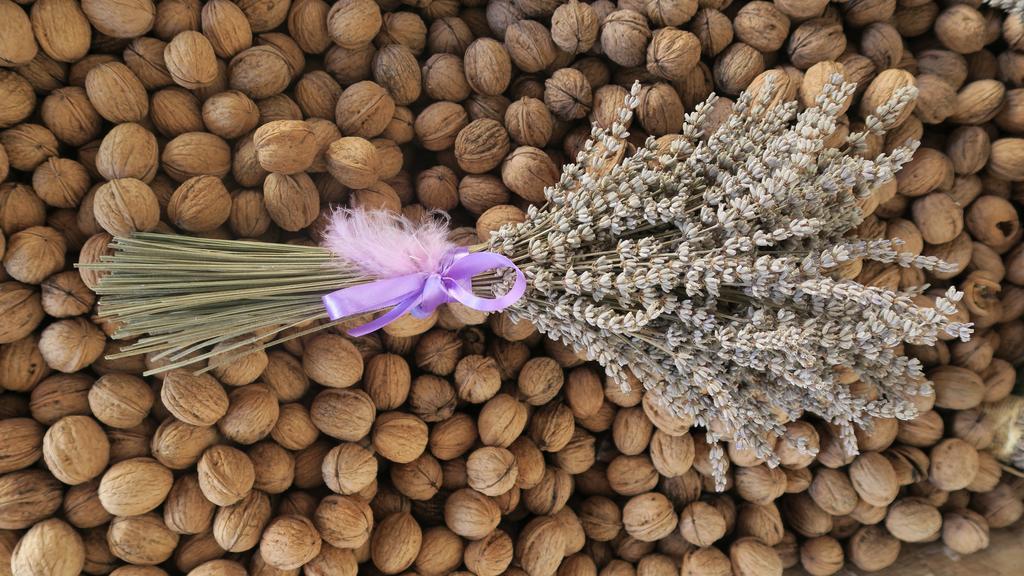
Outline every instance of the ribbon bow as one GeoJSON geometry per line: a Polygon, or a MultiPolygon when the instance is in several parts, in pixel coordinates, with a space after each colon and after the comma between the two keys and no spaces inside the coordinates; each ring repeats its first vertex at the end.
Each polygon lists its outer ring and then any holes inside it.
{"type": "Polygon", "coordinates": [[[373,332],[396,320],[407,312],[418,318],[426,318],[441,304],[457,301],[475,310],[486,312],[499,311],[515,303],[525,293],[526,281],[523,272],[507,257],[493,252],[471,252],[462,247],[448,251],[435,273],[422,272],[381,279],[336,291],[324,296],[322,299],[331,321],[392,307],[387,313],[367,323],[347,331],[350,336],[357,337],[373,332]],[[472,277],[483,272],[511,268],[517,273],[515,283],[507,293],[495,298],[484,298],[472,294],[472,277]]]}

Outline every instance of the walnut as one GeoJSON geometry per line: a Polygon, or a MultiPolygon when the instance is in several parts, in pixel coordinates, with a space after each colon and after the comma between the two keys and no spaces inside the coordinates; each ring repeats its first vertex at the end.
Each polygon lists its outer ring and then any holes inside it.
{"type": "Polygon", "coordinates": [[[923,499],[917,498],[905,498],[897,501],[890,507],[885,522],[886,529],[897,538],[905,542],[915,542],[930,541],[940,530],[942,523],[942,516],[938,509],[923,499]]]}
{"type": "Polygon", "coordinates": [[[801,545],[799,553],[801,566],[812,576],[821,576],[834,574],[842,569],[845,560],[842,546],[835,538],[828,536],[820,536],[806,541],[801,545]]]}
{"type": "Polygon", "coordinates": [[[519,20],[508,27],[505,34],[505,47],[512,62],[522,71],[528,73],[540,72],[553,63],[556,57],[557,49],[552,39],[550,31],[542,24],[534,20],[519,20]]]}
{"type": "Polygon", "coordinates": [[[899,490],[899,486],[893,467],[885,457],[875,452],[865,452],[856,458],[850,467],[849,471],[851,483],[862,500],[874,506],[885,507],[894,500],[899,490]]]}
{"type": "MultiPolygon", "coordinates": [[[[392,44],[381,47],[374,57],[372,67],[375,81],[386,89],[394,101],[396,105],[403,106],[413,103],[420,97],[422,86],[420,68],[415,55],[410,48],[400,44],[392,44]]],[[[464,75],[460,80],[465,84],[464,75]]],[[[468,96],[468,86],[466,90],[468,96]]]]}
{"type": "Polygon", "coordinates": [[[481,404],[498,394],[498,390],[501,386],[501,375],[498,370],[498,366],[494,359],[475,355],[471,355],[460,360],[455,370],[455,382],[460,398],[473,404],[481,404]]]}
{"type": "Polygon", "coordinates": [[[978,454],[975,448],[963,440],[955,438],[950,438],[942,441],[934,446],[929,453],[930,462],[929,475],[929,481],[939,489],[950,491],[964,488],[972,482],[978,470],[978,454]]]}
{"type": "Polygon", "coordinates": [[[60,482],[46,471],[38,469],[28,469],[10,472],[0,477],[0,507],[3,511],[0,521],[0,530],[16,530],[25,529],[52,516],[60,508],[63,486],[60,482]]]}
{"type": "Polygon", "coordinates": [[[556,46],[563,51],[573,54],[579,54],[587,52],[597,41],[599,29],[597,14],[591,5],[574,0],[558,6],[554,11],[551,17],[551,36],[556,46]]]}
{"type": "Polygon", "coordinates": [[[135,74],[125,65],[119,62],[111,62],[101,64],[91,69],[85,77],[85,90],[91,103],[98,114],[107,120],[115,123],[138,122],[144,119],[149,111],[148,99],[145,88],[135,74]]]}
{"type": "Polygon", "coordinates": [[[212,524],[214,513],[217,507],[203,495],[197,475],[189,474],[176,479],[168,495],[163,507],[163,516],[165,524],[173,531],[180,534],[197,534],[208,530],[212,524]]]}
{"type": "Polygon", "coordinates": [[[827,60],[835,60],[842,54],[846,47],[846,37],[840,24],[827,18],[815,18],[802,23],[790,34],[787,49],[792,64],[798,68],[804,70],[816,63],[827,60]]]}
{"type": "Polygon", "coordinates": [[[218,430],[226,437],[239,444],[252,444],[268,436],[274,428],[280,413],[280,409],[276,396],[266,385],[256,383],[235,388],[229,395],[229,406],[227,412],[217,423],[218,430]]]}
{"type": "Polygon", "coordinates": [[[736,15],[733,25],[737,39],[764,53],[774,52],[782,47],[789,33],[790,21],[788,17],[771,2],[756,1],[743,6],[736,15]]]}
{"type": "Polygon", "coordinates": [[[35,525],[24,534],[10,553],[10,571],[14,574],[44,574],[56,576],[71,576],[81,573],[86,561],[86,553],[81,536],[64,521],[57,519],[48,519],[35,525]]]}
{"type": "Polygon", "coordinates": [[[464,64],[466,80],[473,91],[479,94],[492,96],[502,94],[508,88],[512,74],[512,62],[508,49],[497,41],[491,38],[477,38],[467,48],[464,55],[464,64]]]}
{"type": "Polygon", "coordinates": [[[352,137],[371,138],[379,135],[387,126],[395,112],[395,101],[384,87],[370,81],[362,81],[354,84],[345,89],[339,98],[336,107],[336,119],[338,126],[342,133],[352,137]]]}
{"type": "Polygon", "coordinates": [[[617,456],[608,464],[607,475],[609,485],[615,493],[627,496],[637,495],[650,491],[658,484],[658,473],[648,457],[644,455],[636,456],[617,456]]]}
{"type": "Polygon", "coordinates": [[[466,461],[469,486],[488,496],[498,496],[513,488],[517,479],[517,471],[514,455],[508,450],[498,447],[484,447],[476,450],[470,454],[466,461]]]}
{"type": "Polygon", "coordinates": [[[732,44],[734,33],[732,22],[728,17],[718,10],[710,7],[700,8],[690,23],[689,30],[699,39],[701,46],[701,53],[712,57],[716,56],[732,44]]]}
{"type": "Polygon", "coordinates": [[[138,457],[118,462],[111,466],[102,476],[98,490],[99,499],[104,509],[116,516],[132,516],[146,513],[158,507],[164,500],[172,487],[173,476],[170,470],[152,458],[138,457]]]}
{"type": "Polygon", "coordinates": [[[663,538],[676,529],[678,518],[673,509],[672,503],[662,494],[655,492],[652,492],[635,496],[628,500],[623,508],[622,515],[623,526],[628,534],[634,538],[647,542],[653,542],[663,538]]]}
{"type": "Polygon", "coordinates": [[[93,363],[102,354],[105,347],[105,336],[95,325],[81,316],[70,319],[60,320],[51,324],[44,329],[39,340],[39,350],[47,365],[55,370],[66,373],[73,373],[93,363]]]}
{"type": "Polygon", "coordinates": [[[457,399],[454,389],[449,382],[439,377],[428,375],[420,375],[412,383],[409,396],[410,410],[426,422],[437,422],[447,419],[454,412],[457,399]]]}
{"type": "Polygon", "coordinates": [[[958,508],[944,513],[942,517],[942,540],[944,544],[959,554],[970,554],[989,547],[989,526],[984,517],[974,511],[962,508],[958,508]]]}
{"type": "Polygon", "coordinates": [[[761,504],[769,504],[785,492],[786,484],[785,474],[778,468],[771,468],[764,464],[754,466],[744,467],[737,467],[735,474],[735,488],[742,498],[750,502],[761,504]]]}
{"type": "Polygon", "coordinates": [[[373,184],[379,177],[380,166],[377,151],[371,142],[362,138],[354,137],[344,137],[330,144],[325,153],[328,172],[344,185],[353,188],[364,188],[373,184]]]}
{"type": "Polygon", "coordinates": [[[109,442],[106,435],[97,422],[88,416],[72,415],[63,418],[55,423],[47,430],[42,442],[42,455],[46,466],[56,478],[69,485],[81,484],[100,475],[107,466],[109,459],[109,442]]]}
{"type": "Polygon", "coordinates": [[[67,246],[65,238],[55,229],[43,226],[34,226],[20,231],[10,236],[3,258],[3,266],[9,276],[14,279],[27,284],[40,284],[49,276],[57,272],[63,268],[67,246]]]}
{"type": "Polygon", "coordinates": [[[319,393],[314,399],[310,409],[310,417],[316,427],[331,437],[347,441],[356,441],[362,439],[370,430],[375,417],[375,406],[371,398],[362,390],[351,389],[337,390],[328,389],[319,393]]]}
{"type": "Polygon", "coordinates": [[[645,87],[641,92],[639,98],[640,100],[637,115],[641,125],[651,135],[658,136],[677,133],[682,127],[683,115],[683,104],[674,88],[666,83],[658,83],[651,86],[645,87]]]}
{"type": "Polygon", "coordinates": [[[416,459],[426,448],[428,441],[428,429],[425,423],[414,415],[401,412],[386,412],[379,415],[373,424],[372,438],[373,446],[379,455],[390,461],[400,463],[407,463],[416,459]]]}
{"type": "Polygon", "coordinates": [[[181,421],[198,426],[212,426],[227,413],[229,404],[228,397],[220,383],[213,377],[206,373],[196,375],[187,370],[173,370],[166,373],[160,393],[162,402],[169,412],[181,421]]]}
{"type": "Polygon", "coordinates": [[[161,167],[167,175],[177,182],[184,182],[190,178],[204,175],[222,177],[231,172],[231,149],[225,141],[216,135],[204,132],[189,132],[175,137],[164,146],[161,156],[161,167]]]}
{"type": "Polygon", "coordinates": [[[651,33],[645,16],[633,10],[616,10],[602,20],[600,41],[602,49],[607,57],[617,64],[622,66],[633,67],[642,65],[645,60],[647,45],[651,38],[651,33]]]}
{"type": "Polygon", "coordinates": [[[976,9],[967,5],[949,7],[941,13],[934,22],[935,35],[941,43],[949,49],[961,54],[970,54],[982,50],[987,42],[985,33],[986,23],[985,17],[976,9]]]}
{"type": "Polygon", "coordinates": [[[310,378],[323,385],[338,388],[344,388],[352,385],[361,379],[363,372],[363,361],[354,345],[346,339],[340,336],[328,334],[323,334],[316,337],[307,344],[303,358],[303,367],[310,378]]]}
{"type": "Polygon", "coordinates": [[[729,557],[715,547],[702,547],[691,549],[682,557],[680,576],[728,576],[733,574],[732,568],[729,557]]]}
{"type": "Polygon", "coordinates": [[[224,550],[230,552],[242,552],[256,547],[264,528],[271,518],[271,505],[267,494],[253,490],[240,501],[227,507],[219,508],[214,518],[213,529],[213,535],[218,545],[224,550]]]}
{"type": "Polygon", "coordinates": [[[529,574],[551,574],[555,572],[562,560],[565,546],[564,530],[556,518],[540,516],[533,519],[524,526],[515,544],[514,557],[521,567],[529,574]]]}
{"type": "Polygon", "coordinates": [[[291,60],[292,56],[285,46],[275,44],[260,37],[266,44],[245,49],[231,58],[226,72],[228,85],[231,89],[239,91],[256,100],[267,99],[280,94],[290,83],[294,70],[301,69],[294,66],[298,63],[291,60]]]}
{"type": "Polygon", "coordinates": [[[281,570],[294,570],[308,563],[320,553],[321,547],[321,538],[311,520],[299,515],[283,515],[276,518],[266,527],[260,541],[259,552],[260,557],[270,565],[281,570]]]}
{"type": "Polygon", "coordinates": [[[376,36],[382,25],[381,11],[377,4],[368,0],[346,0],[333,5],[327,16],[327,28],[330,38],[337,44],[345,48],[352,48],[367,44],[376,36]]]}
{"type": "Polygon", "coordinates": [[[444,519],[447,527],[460,536],[472,540],[478,540],[490,533],[497,527],[501,517],[500,511],[493,499],[470,488],[464,488],[454,492],[446,498],[444,509],[444,519]]]}
{"type": "Polygon", "coordinates": [[[774,549],[754,537],[739,538],[730,545],[729,554],[735,576],[752,576],[766,574],[782,574],[782,562],[774,549]]]}
{"type": "Polygon", "coordinates": [[[509,135],[501,123],[490,119],[478,119],[470,123],[459,132],[454,143],[454,152],[460,168],[468,173],[475,174],[489,172],[500,164],[509,151],[510,146],[509,135]]]}
{"type": "Polygon", "coordinates": [[[206,448],[217,443],[218,435],[216,428],[190,425],[169,417],[157,428],[152,440],[152,456],[162,464],[172,469],[185,469],[195,464],[199,459],[206,448]]]}
{"type": "MultiPolygon", "coordinates": [[[[647,71],[665,80],[672,82],[682,82],[700,61],[701,49],[700,39],[690,32],[669,28],[662,28],[655,31],[647,50],[646,65],[647,71]]],[[[620,108],[623,100],[620,96],[617,103],[612,98],[611,103],[620,108]]]]}
{"type": "Polygon", "coordinates": [[[290,231],[299,231],[311,225],[319,215],[320,199],[312,179],[306,173],[299,173],[291,175],[272,173],[266,179],[264,183],[264,194],[263,198],[266,210],[271,220],[281,228],[290,231]]]}
{"type": "Polygon", "coordinates": [[[5,443],[0,449],[0,473],[11,472],[25,468],[36,462],[42,456],[43,436],[44,431],[41,425],[30,418],[10,418],[0,422],[0,435],[6,439],[5,443]]]}
{"type": "Polygon", "coordinates": [[[253,463],[245,453],[235,448],[225,445],[217,445],[207,449],[200,458],[197,468],[199,485],[205,498],[219,506],[229,506],[242,500],[252,488],[255,480],[255,469],[253,463]]]}
{"type": "Polygon", "coordinates": [[[479,415],[478,424],[481,441],[486,445],[492,446],[507,447],[515,441],[525,428],[528,417],[528,411],[527,406],[506,394],[498,394],[487,401],[481,410],[479,415]]]}
{"type": "Polygon", "coordinates": [[[443,471],[441,464],[431,454],[425,453],[409,463],[391,465],[390,478],[395,489],[402,495],[412,500],[423,501],[429,500],[437,494],[442,485],[443,471]]]}

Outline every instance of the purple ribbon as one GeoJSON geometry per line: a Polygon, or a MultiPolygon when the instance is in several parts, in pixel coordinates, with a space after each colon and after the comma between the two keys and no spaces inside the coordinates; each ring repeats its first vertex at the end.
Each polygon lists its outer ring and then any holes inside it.
{"type": "Polygon", "coordinates": [[[526,279],[521,270],[507,257],[493,252],[470,253],[466,248],[457,248],[448,252],[435,273],[423,272],[381,279],[332,292],[322,298],[331,321],[392,307],[387,313],[367,323],[348,331],[349,336],[357,337],[373,332],[396,320],[407,312],[418,318],[426,318],[441,304],[457,301],[475,310],[486,312],[499,311],[515,303],[525,293],[526,279]],[[506,294],[495,298],[483,298],[472,294],[472,277],[483,272],[511,267],[516,273],[515,283],[506,294]]]}

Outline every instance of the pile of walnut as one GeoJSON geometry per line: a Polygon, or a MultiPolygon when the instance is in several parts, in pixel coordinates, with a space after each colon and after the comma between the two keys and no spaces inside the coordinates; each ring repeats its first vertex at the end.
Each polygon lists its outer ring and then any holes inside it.
{"type": "MultiPolygon", "coordinates": [[[[622,1],[484,0],[235,0],[0,0],[0,575],[262,575],[447,574],[564,576],[770,576],[799,563],[813,576],[834,574],[847,562],[869,572],[893,564],[904,543],[939,541],[961,555],[987,547],[990,529],[1009,526],[1024,514],[1024,484],[1004,472],[987,450],[994,432],[979,407],[1009,394],[1024,356],[1024,255],[1018,211],[1024,187],[1024,22],[995,11],[926,0],[622,1]],[[784,467],[771,469],[740,450],[730,450],[729,492],[714,494],[702,431],[667,417],[641,393],[605,386],[600,371],[524,326],[450,306],[426,321],[404,321],[360,340],[326,332],[195,375],[181,370],[144,380],[148,359],[107,360],[112,327],[94,319],[93,275],[75,272],[72,263],[99,259],[111,236],[143,229],[303,243],[314,240],[322,214],[347,203],[419,214],[428,209],[451,210],[462,235],[484,237],[504,222],[520,220],[586,139],[591,121],[607,126],[634,79],[645,84],[633,138],[677,131],[683,113],[714,90],[729,97],[770,77],[785,96],[810,102],[833,72],[883,98],[909,82],[921,90],[916,110],[891,136],[870,143],[874,154],[916,137],[924,146],[896,180],[865,202],[864,238],[902,238],[905,249],[955,262],[957,272],[932,276],[869,263],[843,272],[864,282],[893,287],[955,284],[967,292],[960,313],[978,327],[974,340],[909,351],[924,360],[936,390],[914,422],[879,421],[856,437],[862,454],[849,460],[830,426],[811,418],[792,424],[778,445],[784,467]]],[[[875,101],[850,107],[852,129],[875,101]]],[[[874,391],[851,374],[854,393],[870,398],[874,391]]]]}

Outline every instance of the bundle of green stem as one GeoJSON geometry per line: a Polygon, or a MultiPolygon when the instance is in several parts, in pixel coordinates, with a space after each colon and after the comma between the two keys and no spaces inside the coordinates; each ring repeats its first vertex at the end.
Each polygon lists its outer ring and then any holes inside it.
{"type": "MultiPolygon", "coordinates": [[[[914,103],[914,88],[903,89],[865,121],[865,128],[833,146],[839,119],[853,97],[853,86],[836,81],[826,87],[816,106],[798,113],[797,103],[776,104],[772,86],[739,97],[727,119],[715,129],[709,124],[715,96],[687,115],[680,135],[648,140],[645,146],[628,154],[627,129],[638,102],[636,87],[610,130],[594,129],[591,141],[548,193],[548,204],[528,209],[526,222],[501,228],[481,249],[511,258],[527,277],[527,294],[504,312],[516,320],[525,320],[603,365],[609,378],[624,387],[643,386],[679,418],[706,427],[717,478],[724,482],[726,462],[720,441],[732,441],[775,464],[774,445],[787,424],[808,412],[835,426],[849,453],[857,451],[853,425],[869,427],[873,417],[911,418],[916,414],[913,397],[931,392],[918,361],[902,356],[900,344],[930,345],[940,336],[968,338],[970,327],[949,321],[959,294],[950,289],[943,298],[865,286],[839,273],[867,260],[928,269],[945,269],[940,260],[903,253],[891,241],[862,241],[850,235],[863,218],[859,205],[911,158],[915,144],[867,159],[865,141],[905,118],[914,103]]],[[[166,362],[160,370],[191,365],[331,327],[319,299],[326,293],[370,280],[324,248],[141,234],[113,242],[114,255],[87,267],[107,273],[99,284],[100,314],[120,324],[117,337],[138,338],[122,354],[147,353],[166,362]]],[[[503,293],[510,281],[507,275],[478,279],[474,289],[503,293]]]]}

